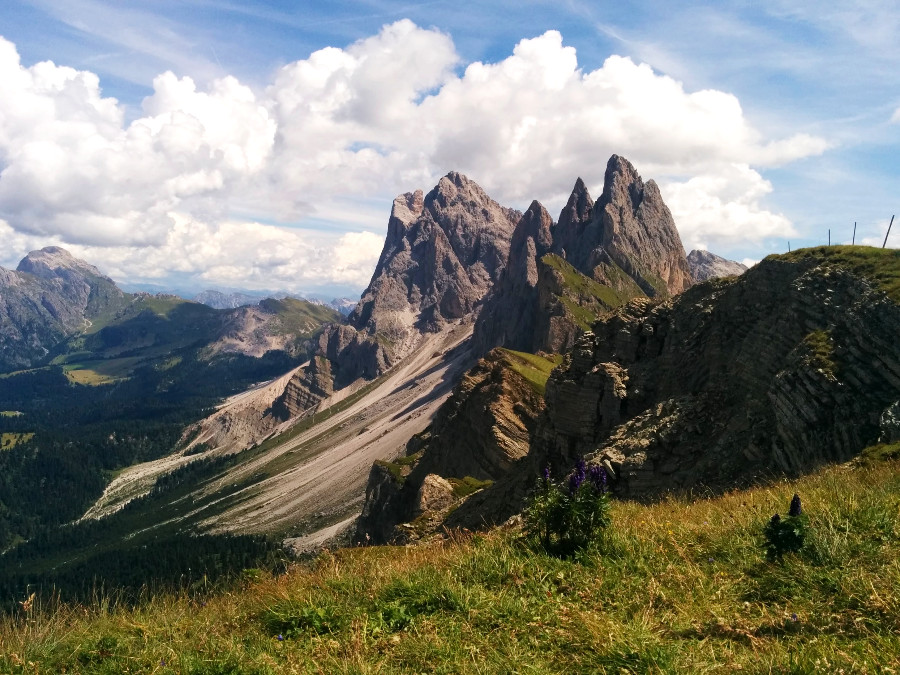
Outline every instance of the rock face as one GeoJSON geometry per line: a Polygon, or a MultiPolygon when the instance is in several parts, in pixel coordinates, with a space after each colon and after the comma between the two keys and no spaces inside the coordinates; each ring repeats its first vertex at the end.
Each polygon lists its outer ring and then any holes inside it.
{"type": "Polygon", "coordinates": [[[730,276],[737,276],[744,273],[748,268],[744,265],[735,261],[728,260],[706,250],[693,250],[686,256],[693,282],[698,283],[709,279],[730,276]]]}
{"type": "Polygon", "coordinates": [[[382,337],[388,344],[390,361],[408,354],[407,344],[416,331],[435,331],[445,322],[463,318],[471,314],[499,278],[507,262],[511,236],[521,214],[501,206],[487,196],[479,186],[461,174],[450,172],[426,197],[419,191],[402,195],[395,200],[382,253],[371,282],[349,319],[351,326],[370,335],[382,337]]]}
{"type": "Polygon", "coordinates": [[[296,416],[313,407],[320,401],[333,393],[333,379],[330,362],[327,358],[320,356],[314,356],[306,368],[299,369],[297,374],[288,381],[283,393],[275,401],[272,406],[272,412],[275,418],[284,421],[296,416]]]}
{"type": "Polygon", "coordinates": [[[592,270],[595,280],[615,282],[602,267],[612,264],[624,271],[650,297],[674,295],[688,288],[692,283],[683,247],[669,209],[664,203],[654,180],[644,182],[631,163],[614,154],[607,164],[603,192],[599,200],[589,209],[588,198],[579,196],[568,204],[558,226],[560,246],[569,262],[579,270],[592,270]],[[584,222],[590,209],[590,221],[584,222]]]}
{"type": "Polygon", "coordinates": [[[20,367],[28,367],[38,362],[60,341],[85,328],[102,313],[113,311],[126,303],[125,294],[115,286],[113,281],[99,272],[95,267],[75,258],[67,251],[58,247],[49,247],[30,253],[22,260],[15,271],[0,269],[0,369],[5,370],[20,367]]]}
{"type": "Polygon", "coordinates": [[[411,353],[421,341],[423,334],[438,331],[449,322],[472,318],[500,276],[507,263],[512,233],[522,213],[500,206],[475,183],[459,173],[450,172],[426,195],[419,191],[398,196],[394,201],[383,250],[369,286],[348,318],[348,325],[335,325],[321,336],[317,353],[330,361],[334,388],[340,389],[360,378],[373,379],[411,353]]]}
{"type": "Polygon", "coordinates": [[[446,515],[444,510],[459,503],[459,499],[446,489],[449,480],[472,478],[482,481],[495,481],[511,473],[527,453],[535,422],[543,407],[543,397],[525,377],[511,368],[510,356],[501,350],[493,350],[465,375],[437,414],[428,434],[413,438],[407,448],[408,457],[398,463],[376,463],[370,474],[363,513],[358,523],[356,540],[361,543],[405,542],[413,533],[401,524],[429,515],[432,528],[437,527],[446,515]]]}
{"type": "Polygon", "coordinates": [[[555,225],[539,202],[534,202],[518,224],[512,238],[509,263],[477,322],[473,342],[481,354],[499,344],[527,352],[570,350],[576,338],[598,316],[637,296],[666,297],[679,293],[693,284],[684,251],[671,215],[652,179],[645,184],[629,161],[614,154],[608,162],[602,196],[595,204],[580,177],[555,225]]]}
{"type": "Polygon", "coordinates": [[[610,465],[618,495],[644,497],[695,486],[726,486],[768,473],[807,471],[825,462],[847,460],[878,439],[884,411],[897,400],[900,387],[900,307],[867,280],[825,261],[768,258],[739,278],[702,284],[661,305],[638,299],[595,325],[594,333],[584,336],[546,385],[547,408],[531,449],[538,462],[565,469],[583,454],[610,465]]]}

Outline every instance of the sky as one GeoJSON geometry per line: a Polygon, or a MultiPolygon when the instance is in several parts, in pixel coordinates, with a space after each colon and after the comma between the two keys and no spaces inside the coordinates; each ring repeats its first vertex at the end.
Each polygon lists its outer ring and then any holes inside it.
{"type": "MultiPolygon", "coordinates": [[[[394,196],[432,187],[449,171],[463,171],[502,204],[523,210],[536,198],[557,216],[579,176],[599,198],[606,161],[614,152],[631,160],[645,180],[655,179],[674,217],[687,251],[699,247],[749,264],[773,252],[828,242],[849,243],[857,223],[856,242],[881,246],[891,217],[900,207],[900,5],[893,0],[810,2],[803,0],[726,0],[713,4],[686,0],[646,0],[640,3],[571,0],[259,2],[231,0],[4,0],[0,18],[0,266],[13,268],[29,250],[58,244],[131,287],[192,290],[219,288],[356,296],[367,285],[381,250],[394,196]]],[[[900,246],[898,225],[887,246],[900,246]]]]}

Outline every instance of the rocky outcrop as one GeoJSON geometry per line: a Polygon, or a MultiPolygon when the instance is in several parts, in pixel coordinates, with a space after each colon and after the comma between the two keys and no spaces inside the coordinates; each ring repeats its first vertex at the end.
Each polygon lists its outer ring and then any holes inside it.
{"type": "Polygon", "coordinates": [[[507,263],[513,230],[522,213],[503,207],[489,197],[476,183],[459,173],[451,172],[441,179],[436,187],[424,196],[421,190],[399,196],[394,200],[384,247],[370,283],[345,325],[334,325],[320,337],[317,353],[331,361],[334,389],[340,389],[360,378],[373,379],[414,351],[426,333],[438,332],[450,322],[473,319],[487,294],[499,279],[507,263]]]}
{"type": "Polygon", "coordinates": [[[272,404],[272,414],[277,420],[285,421],[313,407],[333,393],[333,377],[331,371],[331,363],[327,358],[320,356],[313,356],[306,368],[298,369],[297,373],[289,380],[283,392],[272,404]]]}
{"type": "Polygon", "coordinates": [[[692,250],[687,257],[691,278],[695,284],[709,279],[730,276],[737,276],[744,273],[748,268],[741,263],[729,260],[705,250],[692,250]]]}
{"type": "Polygon", "coordinates": [[[478,320],[472,343],[480,353],[501,345],[524,351],[564,351],[572,347],[575,340],[598,316],[637,296],[666,297],[682,292],[692,281],[682,245],[671,215],[653,181],[644,182],[629,161],[615,155],[608,162],[601,200],[595,203],[579,177],[556,225],[539,203],[534,202],[518,224],[513,235],[509,263],[478,320]]]}
{"type": "Polygon", "coordinates": [[[700,486],[728,486],[762,475],[781,472],[796,474],[826,462],[847,460],[880,437],[879,422],[900,388],[900,347],[894,339],[900,329],[900,307],[865,278],[823,261],[769,258],[740,277],[700,285],[663,304],[638,299],[595,325],[593,334],[585,335],[547,384],[547,407],[531,450],[537,462],[568,468],[582,454],[609,465],[615,476],[615,490],[622,496],[643,497],[700,486]]]}
{"type": "Polygon", "coordinates": [[[67,251],[58,247],[48,247],[30,253],[21,261],[15,271],[0,269],[0,370],[31,366],[43,359],[59,342],[89,326],[91,321],[104,313],[112,312],[126,303],[125,294],[115,286],[114,282],[100,273],[95,267],[75,258],[67,251]]]}
{"type": "Polygon", "coordinates": [[[449,400],[439,409],[428,435],[413,438],[407,448],[407,456],[396,463],[379,462],[371,469],[364,507],[357,528],[356,542],[377,543],[408,541],[414,535],[421,535],[440,526],[451,506],[456,507],[460,502],[451,482],[466,479],[484,482],[495,481],[515,472],[518,464],[527,453],[534,424],[543,407],[543,395],[535,384],[514,368],[525,368],[528,363],[503,350],[493,350],[466,374],[455,388],[449,400]],[[419,519],[415,532],[402,524],[419,519]]]}
{"type": "Polygon", "coordinates": [[[382,253],[371,282],[349,319],[350,325],[370,336],[384,338],[390,360],[396,360],[408,353],[410,337],[416,331],[436,331],[444,322],[460,319],[470,315],[498,279],[507,262],[511,236],[521,214],[496,203],[475,183],[459,173],[451,172],[425,197],[420,191],[403,195],[395,200],[382,253]]]}

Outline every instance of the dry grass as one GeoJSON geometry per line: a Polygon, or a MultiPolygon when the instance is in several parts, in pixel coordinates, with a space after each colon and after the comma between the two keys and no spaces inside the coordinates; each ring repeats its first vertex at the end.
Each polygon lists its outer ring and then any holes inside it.
{"type": "Polygon", "coordinates": [[[846,672],[893,673],[900,660],[900,462],[873,460],[853,466],[833,467],[806,478],[712,498],[670,500],[647,506],[634,503],[615,503],[610,534],[602,549],[573,560],[559,560],[523,547],[514,531],[495,531],[486,535],[461,534],[424,547],[348,549],[320,556],[312,565],[294,567],[280,577],[248,573],[240,587],[204,598],[172,595],[155,596],[131,611],[99,598],[91,607],[33,606],[0,626],[0,672],[23,673],[512,673],[846,672]],[[779,563],[766,561],[760,544],[762,526],[775,511],[785,511],[795,490],[801,494],[812,531],[806,550],[779,563]]]}

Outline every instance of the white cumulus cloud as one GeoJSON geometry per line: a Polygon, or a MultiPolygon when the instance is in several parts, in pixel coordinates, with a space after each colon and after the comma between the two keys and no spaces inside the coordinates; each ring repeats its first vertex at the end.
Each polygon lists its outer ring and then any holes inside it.
{"type": "Polygon", "coordinates": [[[122,104],[103,95],[97,75],[47,62],[23,67],[14,45],[0,37],[0,233],[8,258],[28,246],[63,243],[122,280],[163,279],[172,274],[189,275],[209,285],[299,289],[318,282],[364,287],[377,259],[392,197],[398,192],[431,187],[448,170],[464,171],[501,202],[521,207],[538,197],[550,208],[560,208],[576,176],[583,176],[598,197],[607,158],[615,152],[632,160],[646,178],[657,178],[688,246],[754,242],[791,233],[790,221],[765,204],[773,188],[760,171],[825,151],[827,141],[801,132],[785,138],[766,138],[751,125],[735,95],[715,90],[686,91],[682,84],[626,57],[610,56],[600,68],[587,72],[556,30],[518,43],[510,56],[496,63],[461,63],[450,35],[401,20],[345,48],[329,47],[281,68],[264,88],[256,91],[230,76],[202,83],[168,71],[157,76],[137,118],[127,122],[122,104]]]}

